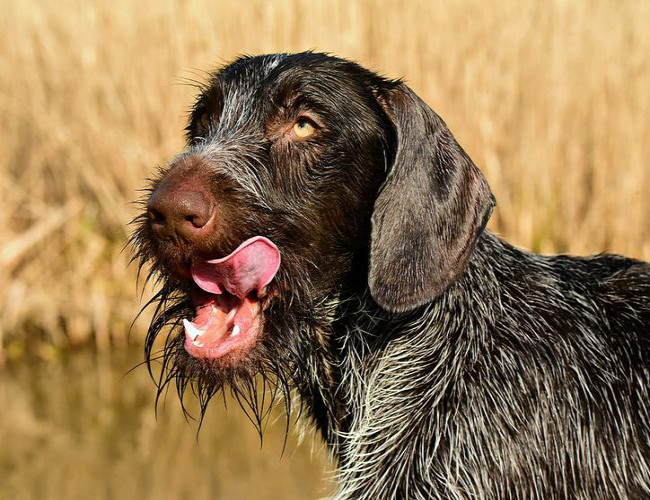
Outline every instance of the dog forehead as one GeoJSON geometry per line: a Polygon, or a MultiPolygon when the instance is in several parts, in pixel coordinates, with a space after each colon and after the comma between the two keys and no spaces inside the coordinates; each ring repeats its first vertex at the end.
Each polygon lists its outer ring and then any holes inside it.
{"type": "Polygon", "coordinates": [[[312,92],[328,96],[356,93],[366,93],[373,86],[385,80],[370,71],[352,62],[322,53],[305,52],[293,54],[273,54],[243,57],[223,68],[215,75],[214,83],[221,86],[224,101],[240,102],[244,100],[249,101],[255,97],[265,97],[270,98],[307,89],[312,92]]]}
{"type": "Polygon", "coordinates": [[[240,58],[226,66],[217,72],[215,80],[228,89],[229,88],[236,89],[240,91],[253,90],[259,87],[273,70],[277,67],[282,60],[287,57],[285,54],[269,54],[271,55],[251,56],[245,56],[240,58]]]}
{"type": "Polygon", "coordinates": [[[231,130],[235,127],[249,126],[254,122],[261,124],[274,119],[278,113],[287,108],[297,109],[303,106],[326,115],[328,120],[344,123],[347,116],[356,116],[374,124],[378,114],[375,89],[389,85],[389,81],[353,62],[321,53],[305,52],[294,54],[274,54],[241,58],[222,69],[215,77],[215,83],[221,95],[221,130],[231,130]]]}
{"type": "Polygon", "coordinates": [[[250,83],[260,83],[270,78],[274,78],[285,72],[293,70],[316,71],[323,71],[346,65],[354,65],[350,62],[324,53],[303,52],[294,54],[282,53],[240,57],[218,71],[218,75],[227,82],[238,85],[250,83]]]}

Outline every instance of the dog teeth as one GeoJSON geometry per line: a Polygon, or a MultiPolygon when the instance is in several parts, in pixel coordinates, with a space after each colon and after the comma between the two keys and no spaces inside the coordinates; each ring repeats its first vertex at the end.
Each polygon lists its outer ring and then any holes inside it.
{"type": "Polygon", "coordinates": [[[204,331],[199,329],[192,323],[186,319],[183,319],[183,323],[185,330],[188,334],[193,342],[194,342],[196,338],[204,334],[205,333],[204,331]]]}
{"type": "Polygon", "coordinates": [[[230,323],[234,318],[238,311],[238,309],[237,308],[233,308],[228,314],[226,318],[226,323],[230,323]]]}
{"type": "Polygon", "coordinates": [[[232,328],[231,336],[235,336],[239,334],[240,333],[240,329],[239,325],[234,325],[233,330],[232,328]]]}

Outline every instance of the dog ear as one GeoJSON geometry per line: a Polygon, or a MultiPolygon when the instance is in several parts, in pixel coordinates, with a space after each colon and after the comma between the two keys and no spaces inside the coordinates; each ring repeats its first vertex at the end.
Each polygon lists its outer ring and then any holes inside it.
{"type": "Polygon", "coordinates": [[[490,216],[495,200],[483,175],[456,141],[440,117],[403,83],[398,83],[395,87],[378,95],[378,100],[392,122],[396,133],[396,144],[393,164],[375,202],[372,218],[369,281],[370,292],[376,302],[387,311],[402,312],[413,309],[430,301],[442,293],[463,271],[476,243],[490,216]]]}

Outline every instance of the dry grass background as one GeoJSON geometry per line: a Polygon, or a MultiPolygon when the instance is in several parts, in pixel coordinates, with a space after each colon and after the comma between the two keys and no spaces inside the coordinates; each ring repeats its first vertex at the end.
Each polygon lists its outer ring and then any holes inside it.
{"type": "MultiPolygon", "coordinates": [[[[224,0],[113,2],[0,0],[0,356],[19,357],[30,337],[43,357],[90,340],[100,349],[127,342],[126,333],[139,304],[132,268],[127,268],[128,253],[120,253],[129,231],[127,222],[134,214],[133,200],[147,175],[182,147],[180,132],[195,90],[184,81],[204,78],[204,71],[243,53],[319,49],[352,58],[390,77],[405,76],[410,85],[445,119],[456,136],[487,176],[499,202],[490,227],[517,244],[543,252],[617,252],[650,259],[650,29],[650,2],[588,0],[532,2],[503,0],[455,2],[393,1],[261,1],[229,2],[224,0]]],[[[147,322],[136,323],[137,339],[147,322]]]]}

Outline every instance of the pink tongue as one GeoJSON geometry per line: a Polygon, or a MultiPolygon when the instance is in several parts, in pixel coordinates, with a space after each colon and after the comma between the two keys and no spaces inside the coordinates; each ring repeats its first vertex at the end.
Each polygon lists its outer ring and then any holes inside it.
{"type": "Polygon", "coordinates": [[[204,291],[214,294],[221,294],[225,289],[231,294],[243,299],[254,289],[260,290],[272,280],[280,266],[280,253],[277,247],[269,240],[260,236],[256,236],[245,241],[234,251],[224,258],[206,261],[197,261],[193,263],[191,271],[195,283],[204,291]]]}

